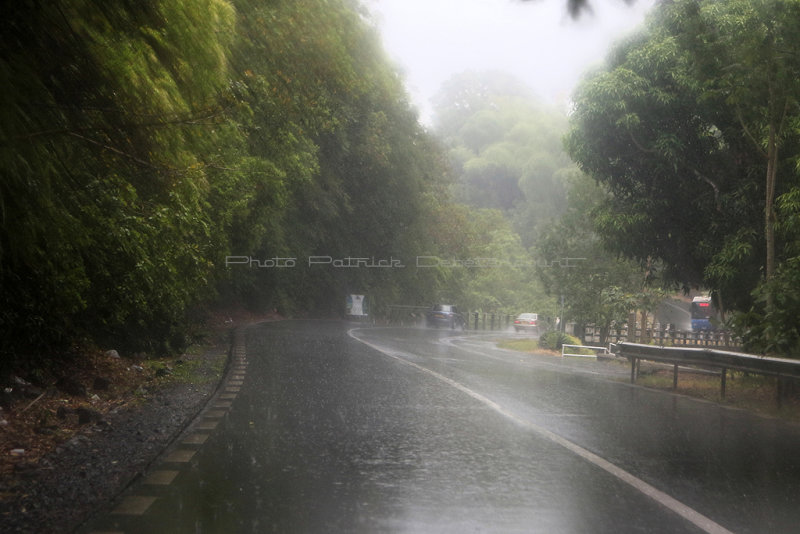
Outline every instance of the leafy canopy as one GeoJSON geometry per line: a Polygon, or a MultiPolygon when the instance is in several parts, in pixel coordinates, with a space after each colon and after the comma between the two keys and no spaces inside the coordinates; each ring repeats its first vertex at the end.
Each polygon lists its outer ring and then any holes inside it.
{"type": "Polygon", "coordinates": [[[683,0],[659,5],[643,31],[617,46],[609,57],[607,66],[588,77],[577,91],[566,149],[583,170],[608,188],[611,195],[597,210],[596,221],[601,238],[611,249],[640,262],[658,259],[667,282],[712,288],[721,309],[745,311],[758,304],[751,293],[758,288],[768,315],[775,296],[773,277],[784,277],[793,264],[793,234],[781,219],[786,209],[779,209],[800,185],[797,172],[800,78],[800,8],[796,2],[777,0],[706,2],[683,0]]]}

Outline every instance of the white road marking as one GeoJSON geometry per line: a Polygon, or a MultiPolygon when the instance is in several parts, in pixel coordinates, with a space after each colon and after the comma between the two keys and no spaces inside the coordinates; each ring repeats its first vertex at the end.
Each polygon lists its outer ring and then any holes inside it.
{"type": "Polygon", "coordinates": [[[567,449],[617,478],[698,527],[708,534],[733,534],[732,532],[697,511],[605,459],[573,442],[541,426],[522,418],[481,394],[439,373],[412,362],[407,359],[410,354],[380,346],[357,337],[354,328],[347,332],[351,337],[381,353],[434,377],[486,405],[518,424],[567,449]]]}
{"type": "Polygon", "coordinates": [[[143,515],[156,499],[156,497],[144,496],[128,496],[110,513],[114,514],[125,515],[135,515],[139,516],[143,515]]]}
{"type": "Polygon", "coordinates": [[[153,485],[168,485],[172,483],[178,474],[179,472],[175,470],[158,470],[160,471],[155,471],[149,474],[142,484],[153,485]]]}

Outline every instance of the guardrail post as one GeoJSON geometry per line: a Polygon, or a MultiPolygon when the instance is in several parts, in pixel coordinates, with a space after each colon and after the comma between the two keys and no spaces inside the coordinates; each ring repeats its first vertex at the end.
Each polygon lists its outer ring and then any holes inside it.
{"type": "Polygon", "coordinates": [[[631,384],[635,383],[636,372],[637,358],[635,357],[631,357],[631,384]]]}
{"type": "Polygon", "coordinates": [[[677,390],[678,380],[678,364],[674,364],[673,373],[673,390],[677,390]]]}

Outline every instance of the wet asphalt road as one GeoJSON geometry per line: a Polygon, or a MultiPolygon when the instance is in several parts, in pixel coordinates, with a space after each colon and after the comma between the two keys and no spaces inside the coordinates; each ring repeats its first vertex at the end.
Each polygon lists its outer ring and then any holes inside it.
{"type": "Polygon", "coordinates": [[[800,527],[800,429],[794,425],[626,384],[628,368],[581,358],[563,360],[496,349],[487,337],[470,333],[406,328],[364,328],[348,323],[287,321],[256,326],[247,331],[248,374],[230,411],[192,460],[142,516],[102,518],[93,526],[96,531],[195,533],[396,532],[686,533],[701,532],[774,533],[797,532],[800,527]]]}

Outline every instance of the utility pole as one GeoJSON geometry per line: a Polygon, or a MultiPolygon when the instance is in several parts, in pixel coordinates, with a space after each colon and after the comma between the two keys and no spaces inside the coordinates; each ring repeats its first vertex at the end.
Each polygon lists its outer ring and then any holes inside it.
{"type": "MultiPolygon", "coordinates": [[[[560,308],[560,312],[558,330],[562,332],[566,332],[566,322],[564,316],[564,308],[565,300],[563,282],[559,276],[560,308]]],[[[584,261],[588,258],[560,258],[560,259],[552,261],[547,264],[550,267],[558,266],[562,268],[572,268],[577,267],[576,262],[584,261]]]]}

